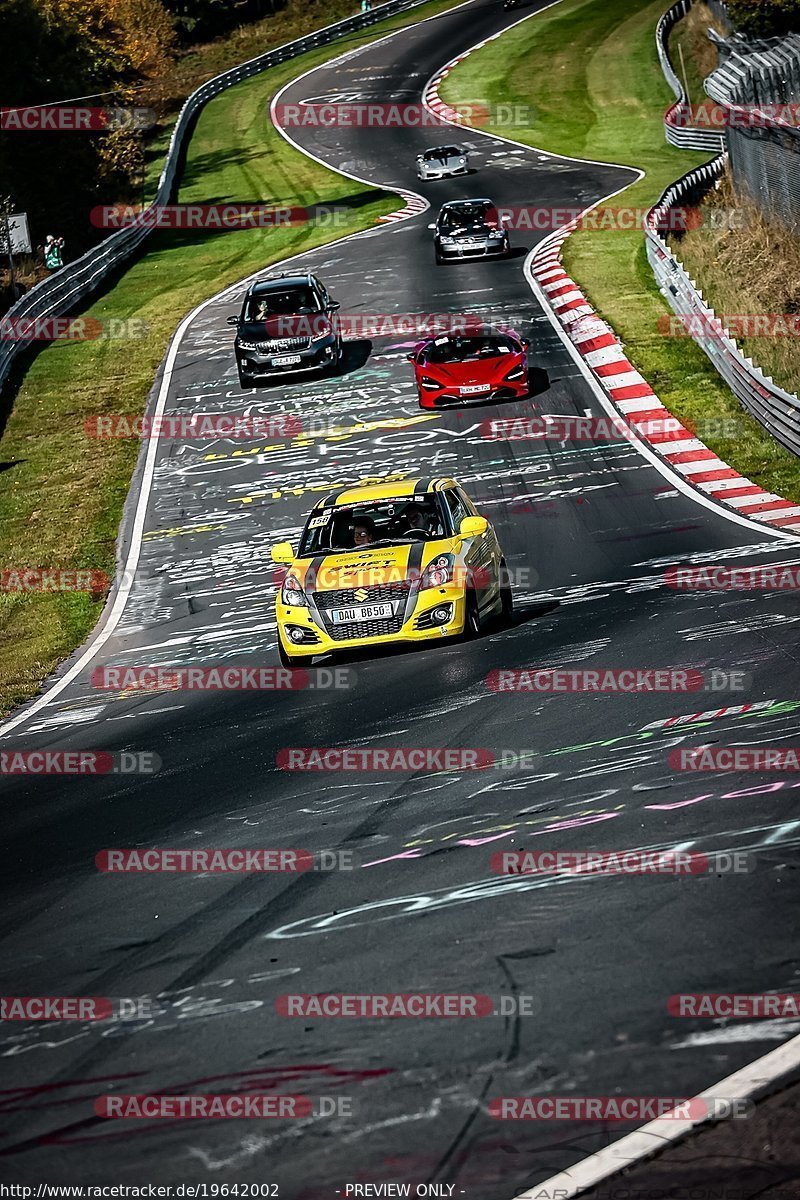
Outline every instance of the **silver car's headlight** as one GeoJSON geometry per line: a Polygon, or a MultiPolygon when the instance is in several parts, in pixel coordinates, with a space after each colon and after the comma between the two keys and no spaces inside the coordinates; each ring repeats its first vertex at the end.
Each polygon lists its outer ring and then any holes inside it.
{"type": "Polygon", "coordinates": [[[252,342],[240,341],[237,344],[239,349],[249,351],[257,351],[257,344],[252,342]]]}
{"type": "Polygon", "coordinates": [[[443,245],[451,245],[455,244],[455,238],[448,236],[442,236],[440,240],[443,245]]]}

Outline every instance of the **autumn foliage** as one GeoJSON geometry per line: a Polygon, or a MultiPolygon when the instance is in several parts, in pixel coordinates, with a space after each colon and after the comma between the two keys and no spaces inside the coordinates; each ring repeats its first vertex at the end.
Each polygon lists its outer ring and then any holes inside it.
{"type": "Polygon", "coordinates": [[[800,0],[729,0],[728,9],[737,29],[747,36],[758,37],[776,36],[800,30],[800,0]]]}

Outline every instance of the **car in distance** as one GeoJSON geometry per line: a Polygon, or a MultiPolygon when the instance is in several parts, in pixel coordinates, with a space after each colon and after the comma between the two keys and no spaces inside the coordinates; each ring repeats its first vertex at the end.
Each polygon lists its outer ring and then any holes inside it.
{"type": "Polygon", "coordinates": [[[361,486],[330,494],[317,503],[306,522],[297,553],[288,541],[272,547],[272,560],[287,569],[276,599],[279,655],[284,666],[305,666],[317,655],[387,644],[423,643],[448,637],[477,636],[484,623],[496,616],[510,618],[514,605],[505,563],[495,530],[453,478],[431,478],[361,486]]]}
{"type": "Polygon", "coordinates": [[[228,324],[237,327],[234,348],[241,387],[252,387],[257,379],[324,370],[336,370],[342,359],[342,343],[336,313],[340,306],[329,294],[323,283],[311,272],[278,274],[253,283],[246,292],[240,315],[228,317],[228,324]]]}
{"type": "Polygon", "coordinates": [[[529,343],[514,332],[489,329],[480,333],[442,335],[420,341],[408,357],[414,366],[420,406],[427,409],[474,402],[503,401],[525,398],[529,389],[526,347],[529,343]]]}
{"type": "Polygon", "coordinates": [[[418,177],[423,180],[438,179],[468,173],[469,169],[469,158],[466,150],[456,144],[450,144],[444,146],[429,148],[416,157],[416,164],[418,177]]]}
{"type": "Polygon", "coordinates": [[[442,206],[436,221],[428,226],[434,231],[435,262],[439,263],[467,258],[483,258],[509,255],[511,249],[509,234],[502,226],[496,206],[487,198],[450,201],[442,206]]]}

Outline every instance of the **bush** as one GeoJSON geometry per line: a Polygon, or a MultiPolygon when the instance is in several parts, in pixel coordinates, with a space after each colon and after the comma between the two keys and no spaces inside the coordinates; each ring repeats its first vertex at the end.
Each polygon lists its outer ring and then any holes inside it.
{"type": "Polygon", "coordinates": [[[728,0],[728,7],[732,20],[738,31],[748,36],[763,37],[783,35],[800,29],[800,0],[728,0]]]}

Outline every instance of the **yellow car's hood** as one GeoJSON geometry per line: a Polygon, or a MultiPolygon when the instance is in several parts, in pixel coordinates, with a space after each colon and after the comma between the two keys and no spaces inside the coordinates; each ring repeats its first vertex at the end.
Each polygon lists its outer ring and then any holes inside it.
{"type": "Polygon", "coordinates": [[[351,588],[368,587],[417,579],[422,571],[435,559],[443,554],[453,554],[458,539],[441,538],[428,542],[415,542],[401,545],[349,551],[313,558],[297,559],[292,570],[303,585],[310,584],[316,592],[351,588]]]}

